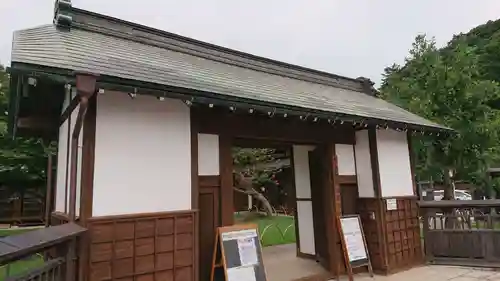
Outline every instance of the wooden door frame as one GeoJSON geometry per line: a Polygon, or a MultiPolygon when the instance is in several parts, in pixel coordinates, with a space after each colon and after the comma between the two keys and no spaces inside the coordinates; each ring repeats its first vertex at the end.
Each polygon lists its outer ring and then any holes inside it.
{"type": "MultiPolygon", "coordinates": [[[[339,196],[339,182],[337,178],[335,148],[335,143],[332,139],[328,144],[323,141],[311,142],[306,142],[299,140],[295,140],[285,141],[281,139],[265,138],[246,136],[239,136],[228,130],[221,129],[217,131],[213,131],[199,130],[199,133],[216,133],[219,137],[220,177],[221,188],[220,193],[221,226],[234,225],[233,212],[234,196],[232,166],[233,168],[231,150],[233,146],[238,146],[238,143],[245,143],[245,147],[249,147],[253,143],[258,147],[264,147],[267,142],[271,148],[278,146],[276,145],[293,147],[293,145],[313,145],[317,147],[324,147],[326,152],[322,161],[326,165],[330,167],[326,169],[325,178],[323,182],[325,198],[330,198],[327,200],[330,204],[325,205],[326,214],[325,219],[327,219],[326,225],[328,250],[330,258],[330,273],[337,274],[340,270],[341,263],[336,254],[336,243],[338,234],[336,228],[335,216],[340,215],[339,196]]],[[[294,194],[296,189],[295,180],[295,168],[293,165],[293,150],[292,148],[291,160],[293,179],[293,188],[294,194]]],[[[295,199],[295,220],[296,234],[298,233],[298,226],[297,205],[295,199]]],[[[300,236],[296,235],[296,245],[300,245],[300,236]]],[[[337,143],[345,143],[354,144],[354,142],[348,141],[341,141],[337,143]]]]}
{"type": "MultiPolygon", "coordinates": [[[[328,240],[329,238],[327,234],[328,230],[329,217],[328,210],[329,210],[327,202],[329,201],[325,195],[325,170],[321,171],[321,174],[315,174],[319,176],[319,186],[313,186],[313,175],[311,172],[311,168],[313,168],[311,160],[311,157],[317,149],[320,154],[325,147],[320,146],[316,146],[312,151],[308,151],[308,163],[310,171],[310,180],[311,184],[310,186],[312,210],[313,214],[313,226],[315,246],[315,257],[324,268],[328,270],[330,266],[329,262],[332,257],[327,248],[328,254],[326,261],[321,259],[324,258],[320,256],[318,249],[326,246],[328,248],[329,241],[328,240]],[[324,228],[320,229],[325,233],[319,233],[317,226],[321,221],[317,221],[318,219],[316,212],[315,204],[320,204],[320,212],[323,216],[323,220],[324,228]],[[318,243],[320,240],[327,245],[319,245],[318,243]],[[319,235],[324,235],[323,239],[318,239],[319,235]]],[[[322,153],[316,161],[319,162],[315,164],[324,165],[324,154],[322,153]]]]}

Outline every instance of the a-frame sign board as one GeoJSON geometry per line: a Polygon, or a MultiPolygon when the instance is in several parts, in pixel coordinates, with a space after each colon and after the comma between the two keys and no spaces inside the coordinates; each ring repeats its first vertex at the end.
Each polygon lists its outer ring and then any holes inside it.
{"type": "Polygon", "coordinates": [[[262,257],[262,248],[260,242],[257,225],[250,224],[248,225],[237,225],[217,228],[212,264],[211,277],[210,281],[267,281],[265,270],[262,257]]]}
{"type": "Polygon", "coordinates": [[[337,217],[337,223],[342,246],[343,254],[346,268],[349,279],[349,281],[353,281],[353,268],[367,266],[370,276],[373,277],[373,271],[364,234],[361,221],[359,215],[346,215],[344,216],[337,217]]]}

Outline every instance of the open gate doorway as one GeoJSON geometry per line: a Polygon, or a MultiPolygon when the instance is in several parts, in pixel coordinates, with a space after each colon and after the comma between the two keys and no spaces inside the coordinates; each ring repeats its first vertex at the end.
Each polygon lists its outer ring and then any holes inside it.
{"type": "MultiPolygon", "coordinates": [[[[289,170],[285,178],[279,176],[286,199],[276,201],[288,203],[286,208],[282,208],[273,200],[269,200],[275,212],[273,218],[264,218],[257,222],[263,246],[264,263],[270,280],[286,281],[306,277],[320,275],[328,276],[330,269],[329,239],[332,236],[327,233],[332,229],[333,218],[329,204],[334,201],[326,190],[328,183],[328,169],[325,148],[319,145],[301,145],[244,140],[235,140],[233,147],[249,149],[272,149],[279,155],[286,155],[273,163],[277,167],[269,167],[270,170],[280,171],[289,170]],[[281,213],[281,209],[288,209],[289,213],[281,213]],[[283,235],[277,238],[280,242],[271,236],[283,235]],[[283,270],[283,264],[287,264],[287,270],[283,270]],[[291,222],[283,224],[283,220],[288,220],[291,222]],[[290,241],[290,236],[295,239],[290,241]]],[[[237,201],[238,192],[235,192],[235,205],[237,201]]],[[[236,218],[234,223],[240,223],[236,218]]],[[[259,209],[261,214],[265,210],[259,209]]],[[[253,199],[254,203],[259,201],[253,199]]],[[[260,192],[265,192],[263,188],[260,192]]]]}
{"type": "Polygon", "coordinates": [[[313,217],[313,227],[315,251],[315,259],[327,270],[329,270],[330,258],[328,251],[327,226],[330,220],[329,211],[327,207],[329,198],[325,191],[325,183],[327,172],[324,168],[322,158],[325,154],[321,148],[316,147],[311,151],[309,151],[308,156],[309,160],[310,180],[311,184],[310,188],[311,192],[311,201],[313,217]]]}

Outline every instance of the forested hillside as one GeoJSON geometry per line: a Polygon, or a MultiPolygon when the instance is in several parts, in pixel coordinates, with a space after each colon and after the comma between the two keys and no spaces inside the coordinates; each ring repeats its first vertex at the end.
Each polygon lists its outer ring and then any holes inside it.
{"type": "Polygon", "coordinates": [[[418,114],[456,130],[456,134],[451,137],[435,136],[415,136],[415,150],[417,157],[417,174],[420,180],[443,180],[450,185],[455,178],[472,182],[487,189],[494,184],[487,175],[486,170],[500,161],[500,112],[499,108],[500,94],[500,19],[477,27],[466,33],[454,36],[444,48],[437,48],[433,39],[421,35],[417,37],[403,65],[393,65],[385,69],[381,92],[382,97],[418,114]]]}

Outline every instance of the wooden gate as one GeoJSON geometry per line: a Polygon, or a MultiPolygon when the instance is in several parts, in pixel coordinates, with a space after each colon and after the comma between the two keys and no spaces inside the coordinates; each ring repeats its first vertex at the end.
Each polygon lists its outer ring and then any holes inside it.
{"type": "Polygon", "coordinates": [[[422,224],[423,234],[425,249],[425,254],[428,262],[436,264],[458,265],[463,266],[477,266],[500,267],[500,216],[495,212],[491,212],[492,208],[500,207],[500,200],[469,200],[465,201],[455,200],[443,201],[421,201],[419,204],[423,215],[422,224]]]}

